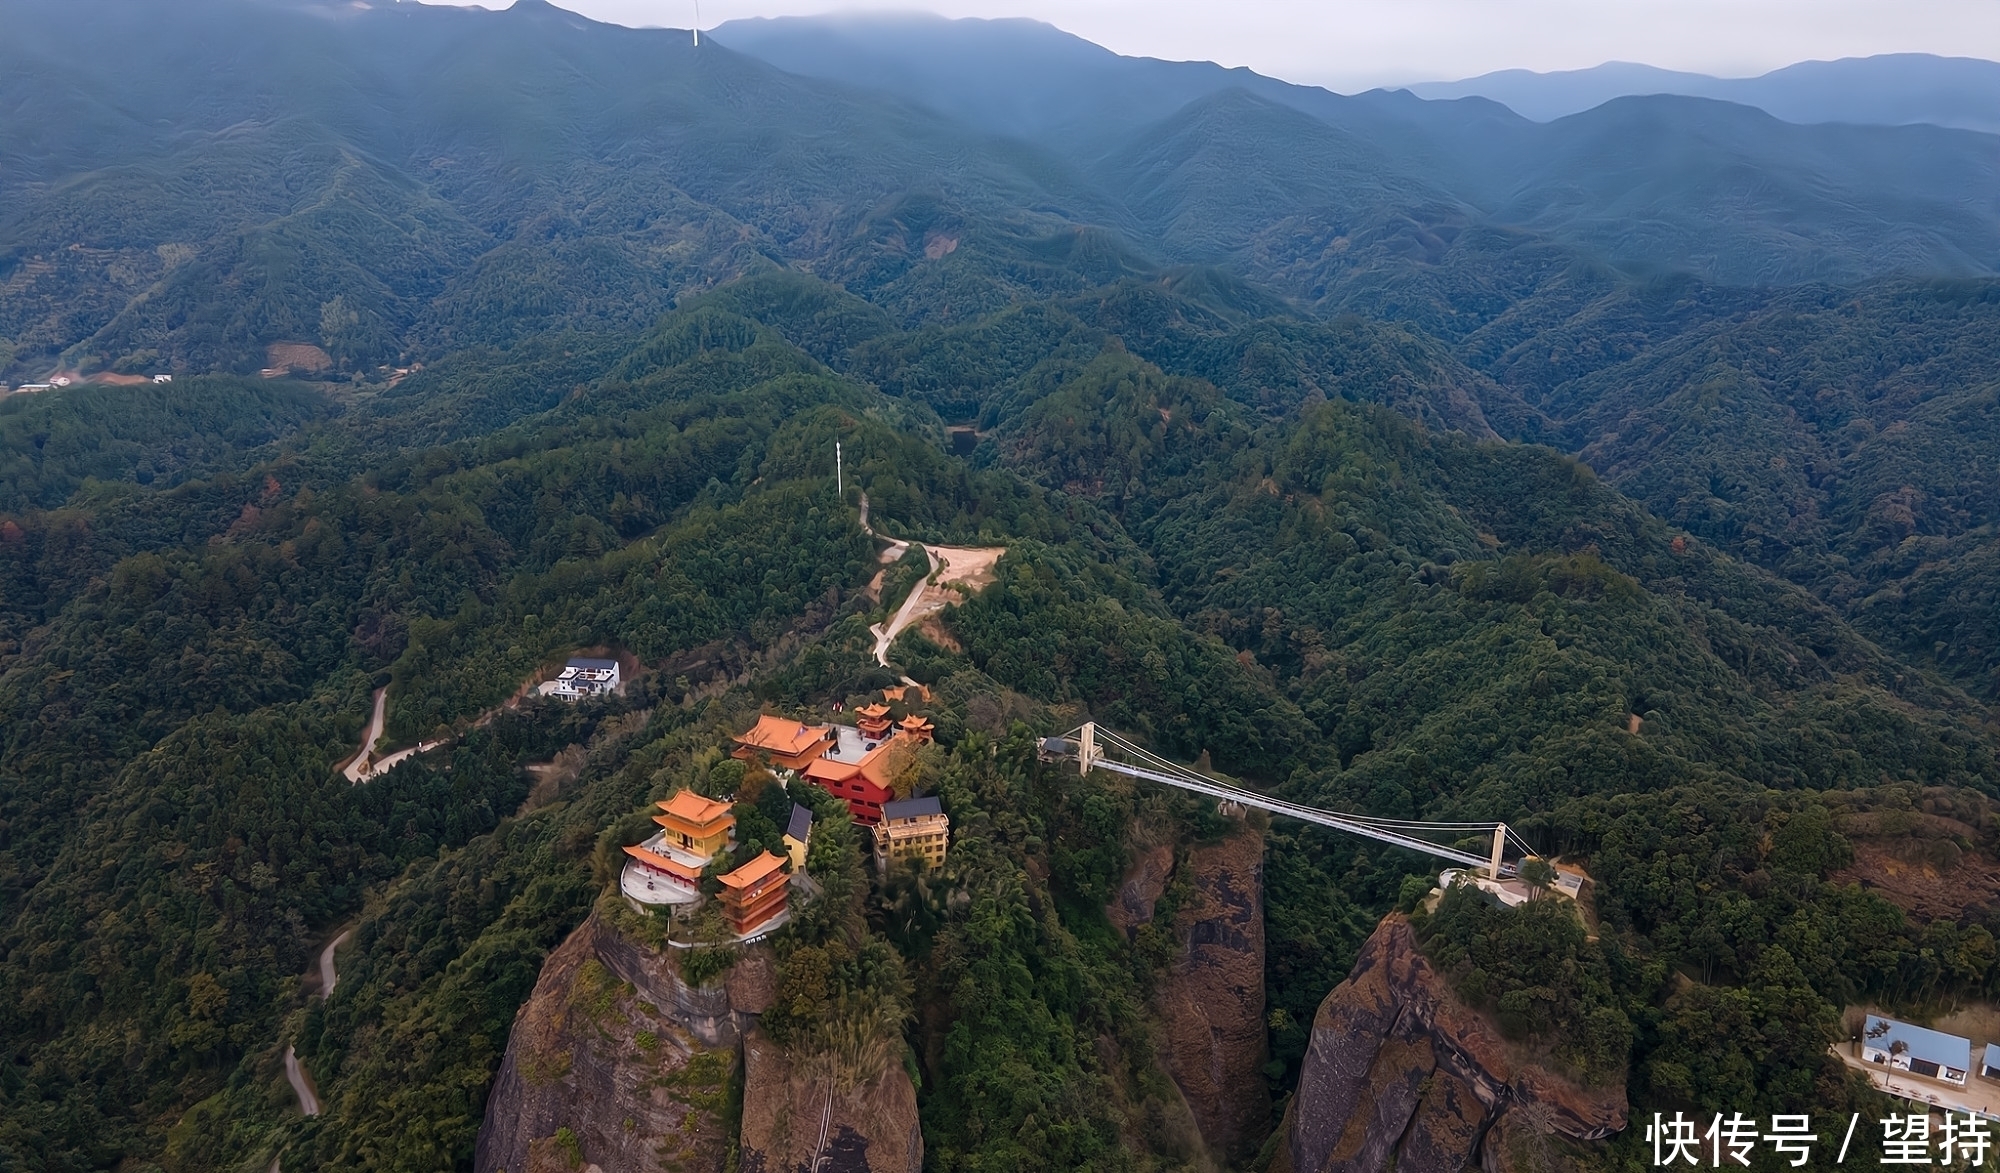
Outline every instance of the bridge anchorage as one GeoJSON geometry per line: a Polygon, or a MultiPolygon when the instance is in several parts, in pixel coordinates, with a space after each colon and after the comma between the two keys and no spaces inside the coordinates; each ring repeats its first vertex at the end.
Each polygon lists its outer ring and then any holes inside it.
{"type": "MultiPolygon", "coordinates": [[[[1228,806],[1253,807],[1443,859],[1484,872],[1489,885],[1518,877],[1522,861],[1540,856],[1503,822],[1442,822],[1386,819],[1325,810],[1282,800],[1197,773],[1150,752],[1114,732],[1088,722],[1064,736],[1043,738],[1038,744],[1038,755],[1044,762],[1075,762],[1081,775],[1097,768],[1211,797],[1228,806]],[[1491,848],[1485,857],[1418,837],[1424,834],[1443,835],[1460,840],[1476,836],[1490,836],[1491,848]],[[1505,858],[1510,846],[1518,853],[1515,862],[1505,858]]],[[[1557,887],[1568,895],[1575,895],[1559,878],[1557,887]]]]}

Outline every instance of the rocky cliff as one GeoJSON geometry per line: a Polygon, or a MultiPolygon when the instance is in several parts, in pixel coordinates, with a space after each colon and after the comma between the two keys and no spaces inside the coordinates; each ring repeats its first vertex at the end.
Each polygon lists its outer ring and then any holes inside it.
{"type": "Polygon", "coordinates": [[[1193,846],[1177,862],[1172,847],[1160,846],[1140,852],[1107,913],[1115,926],[1129,935],[1154,918],[1158,902],[1170,884],[1180,884],[1181,898],[1170,923],[1159,926],[1172,934],[1174,955],[1156,989],[1153,1008],[1161,1028],[1161,1060],[1185,1099],[1208,1150],[1221,1157],[1239,1156],[1256,1146],[1266,1133],[1270,1108],[1266,1084],[1260,1069],[1268,1057],[1264,1016],[1263,835],[1247,825],[1217,843],[1193,846]]]}
{"type": "Polygon", "coordinates": [[[752,1027],[743,1040],[745,1083],[741,1132],[741,1173],[921,1173],[924,1152],[914,1085],[902,1067],[892,1067],[876,1080],[844,1093],[800,1074],[783,1050],[752,1027]]]}
{"type": "Polygon", "coordinates": [[[599,907],[546,961],[531,997],[518,1014],[488,1103],[475,1154],[476,1173],[667,1173],[720,1172],[735,1148],[742,1173],[787,1173],[807,1167],[816,1151],[826,1156],[819,1173],[920,1173],[923,1149],[913,1084],[901,1066],[853,1092],[832,1096],[796,1075],[785,1053],[756,1030],[756,1016],[769,1006],[776,977],[768,949],[747,949],[720,983],[697,989],[684,981],[670,956],[617,930],[614,904],[599,907]],[[740,1070],[743,1112],[740,1136],[732,1135],[724,1112],[740,1070]]]}
{"type": "MultiPolygon", "coordinates": [[[[571,1173],[590,1164],[619,1172],[721,1170],[731,1141],[722,1114],[737,1067],[738,1019],[726,988],[694,989],[683,982],[668,957],[617,932],[600,908],[547,959],[530,999],[517,1015],[499,1075],[492,1089],[474,1158],[477,1173],[571,1173]]],[[[768,964],[753,955],[745,964],[768,964]]]]}
{"type": "Polygon", "coordinates": [[[1418,949],[1409,922],[1393,914],[1370,936],[1350,977],[1328,995],[1318,1011],[1296,1094],[1287,1112],[1274,1173],[1368,1173],[1393,1167],[1399,1173],[1457,1173],[1470,1167],[1496,1173],[1549,1164],[1545,1156],[1563,1141],[1599,1140],[1625,1127],[1628,1109],[1622,1087],[1587,1089],[1519,1058],[1483,1016],[1462,1006],[1418,949]]]}

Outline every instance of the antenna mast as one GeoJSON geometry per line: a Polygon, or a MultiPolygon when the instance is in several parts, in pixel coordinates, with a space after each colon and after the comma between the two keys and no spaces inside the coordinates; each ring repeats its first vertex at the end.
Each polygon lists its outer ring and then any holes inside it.
{"type": "Polygon", "coordinates": [[[840,498],[844,503],[844,476],[842,462],[842,453],[840,441],[836,440],[836,462],[837,492],[840,498]]]}
{"type": "Polygon", "coordinates": [[[694,5],[694,9],[695,15],[693,33],[693,43],[697,48],[699,45],[699,25],[700,21],[699,8],[699,0],[695,0],[694,5]]]}

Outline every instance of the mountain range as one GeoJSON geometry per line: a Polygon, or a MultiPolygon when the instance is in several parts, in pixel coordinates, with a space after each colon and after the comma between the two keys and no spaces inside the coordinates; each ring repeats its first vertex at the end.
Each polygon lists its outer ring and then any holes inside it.
{"type": "Polygon", "coordinates": [[[2000,130],[2000,64],[1979,59],[1907,53],[1800,63],[1749,78],[1722,78],[1616,61],[1588,69],[1543,73],[1511,69],[1457,81],[1414,84],[1407,89],[1424,98],[1449,99],[1476,96],[1501,102],[1524,117],[1549,122],[1621,97],[1664,94],[1707,98],[1755,107],[1783,120],[1803,124],[1833,122],[1895,126],[1925,124],[1993,133],[2000,130]]]}

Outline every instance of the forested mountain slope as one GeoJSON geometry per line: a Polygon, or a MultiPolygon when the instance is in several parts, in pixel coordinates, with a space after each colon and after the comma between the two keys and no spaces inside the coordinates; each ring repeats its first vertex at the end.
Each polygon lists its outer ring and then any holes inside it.
{"type": "MultiPolygon", "coordinates": [[[[198,1169],[303,1145],[328,1167],[445,1167],[465,1158],[508,1017],[532,984],[535,964],[588,906],[596,837],[763,699],[810,706],[869,687],[870,544],[830,496],[825,453],[838,435],[879,528],[1011,547],[998,583],[948,618],[959,652],[907,635],[897,655],[942,691],[936,715],[955,739],[1007,712],[1084,711],[1174,752],[1327,802],[1398,816],[1509,817],[1536,834],[1595,851],[1636,948],[1759,983],[1759,962],[1688,928],[1720,910],[1691,888],[1671,922],[1603,823],[1636,804],[1753,805],[1779,821],[1819,790],[1994,787],[1994,744],[1972,702],[1903,668],[1805,595],[1669,529],[1553,453],[1425,432],[1366,399],[1365,388],[1455,377],[1422,349],[1379,348],[1350,393],[1276,410],[1150,365],[1058,304],[1035,310],[1041,352],[1017,353],[1023,309],[1005,310],[926,346],[831,287],[772,277],[729,287],[632,338],[579,393],[483,435],[379,458],[355,473],[317,453],[380,449],[376,422],[484,393],[475,386],[349,408],[218,475],[169,488],[128,484],[9,520],[19,637],[6,654],[9,1041],[23,1080],[7,1094],[7,1143],[81,1169],[132,1151],[198,1169]],[[362,788],[333,777],[361,725],[370,677],[390,682],[392,739],[462,728],[551,654],[606,644],[667,668],[625,706],[654,708],[650,720],[528,706],[362,788]],[[334,1115],[288,1125],[272,1047],[319,929],[361,913],[367,955],[353,998],[307,1016],[307,1050],[334,1115]],[[970,466],[949,457],[922,393],[927,366],[954,349],[1003,385],[977,406],[988,434],[970,466]],[[514,821],[526,784],[515,766],[580,739],[597,747],[572,799],[514,821]],[[719,664],[746,671],[757,694],[688,690],[719,664]],[[785,336],[892,387],[897,397],[837,375],[785,336]],[[173,523],[125,530],[126,514],[173,523]]],[[[1344,879],[1348,896],[1275,908],[1270,999],[1302,1024],[1358,944],[1353,912],[1394,898],[1408,862],[1280,837],[1273,876],[1295,894],[1344,879]]],[[[1123,858],[1112,817],[991,790],[955,800],[1058,825],[1057,891],[1102,892],[1123,858]]],[[[978,1067],[941,1070],[932,1145],[971,1154],[1014,1125],[949,1123],[997,1109],[953,1090],[991,1077],[978,1067]]],[[[1894,967],[1808,971],[1817,998],[1911,993],[1894,967]]],[[[1896,910],[1870,905],[1871,949],[1916,949],[1896,910]]],[[[1639,1045],[1634,1064],[1708,1064],[1676,1035],[1639,1045]]],[[[983,1028],[1018,1038],[1040,1009],[1009,1001],[983,1028]]],[[[1667,996],[1647,978],[1618,988],[1633,1010],[1667,996]]],[[[1199,306],[1158,292],[1154,310],[1203,321],[1199,306]]],[[[1271,1043],[1290,1072],[1304,1037],[1279,1031],[1271,1043]]],[[[1811,1054],[1758,1060],[1811,1078],[1811,1054]]],[[[193,397],[233,395],[231,384],[195,384],[193,397]]]]}

